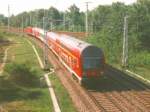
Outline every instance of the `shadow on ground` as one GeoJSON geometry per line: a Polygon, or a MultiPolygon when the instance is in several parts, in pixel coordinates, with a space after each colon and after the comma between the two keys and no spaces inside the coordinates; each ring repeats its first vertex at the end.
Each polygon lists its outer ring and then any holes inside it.
{"type": "Polygon", "coordinates": [[[108,67],[108,68],[105,73],[101,78],[94,80],[87,81],[85,85],[84,83],[84,87],[90,91],[95,91],[106,92],[117,91],[119,92],[124,91],[128,91],[132,90],[137,91],[143,91],[150,90],[150,86],[145,84],[142,82],[128,75],[121,71],[111,67],[108,67]]]}
{"type": "Polygon", "coordinates": [[[28,88],[17,85],[13,83],[7,79],[4,78],[6,77],[0,77],[0,103],[4,102],[13,101],[20,100],[35,99],[39,98],[42,94],[42,91],[41,93],[40,88],[28,88]]]}

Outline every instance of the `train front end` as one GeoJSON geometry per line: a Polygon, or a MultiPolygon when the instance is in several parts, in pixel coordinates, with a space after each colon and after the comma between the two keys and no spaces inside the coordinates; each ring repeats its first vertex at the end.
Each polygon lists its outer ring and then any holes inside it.
{"type": "Polygon", "coordinates": [[[103,51],[99,48],[95,46],[91,45],[87,47],[82,51],[81,55],[82,69],[82,80],[87,79],[95,79],[99,78],[103,75],[104,71],[105,64],[103,51]]]}

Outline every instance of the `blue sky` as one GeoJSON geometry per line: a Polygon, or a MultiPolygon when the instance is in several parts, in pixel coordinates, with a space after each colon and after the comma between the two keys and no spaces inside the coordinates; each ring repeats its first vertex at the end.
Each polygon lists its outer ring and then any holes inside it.
{"type": "Polygon", "coordinates": [[[37,9],[42,8],[48,9],[51,5],[52,6],[62,11],[63,11],[67,10],[70,5],[75,4],[79,7],[81,11],[85,11],[85,2],[90,1],[91,3],[89,5],[89,9],[92,9],[98,5],[111,4],[113,2],[115,2],[120,1],[125,3],[126,4],[131,4],[137,1],[135,0],[4,0],[0,2],[0,14],[4,14],[6,17],[8,14],[8,3],[10,6],[10,12],[11,14],[15,14],[15,15],[21,12],[25,11],[29,11],[37,9]]]}

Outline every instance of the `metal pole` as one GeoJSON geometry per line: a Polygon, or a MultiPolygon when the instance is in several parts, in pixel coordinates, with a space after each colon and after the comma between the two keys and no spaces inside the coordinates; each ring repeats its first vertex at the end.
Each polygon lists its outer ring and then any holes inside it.
{"type": "MultiPolygon", "coordinates": [[[[44,36],[44,40],[46,44],[46,41],[45,36],[46,38],[45,33],[45,25],[44,27],[45,23],[45,17],[43,17],[43,26],[44,36]]],[[[45,68],[46,63],[45,56],[45,44],[44,47],[44,52],[43,50],[44,56],[44,70],[45,68]]]]}
{"type": "Polygon", "coordinates": [[[43,17],[43,24],[44,38],[44,43],[45,41],[44,48],[44,53],[43,51],[44,55],[44,69],[47,70],[48,69],[47,62],[47,40],[46,33],[45,24],[46,22],[45,21],[46,17],[43,17]]]}
{"type": "Polygon", "coordinates": [[[26,22],[24,27],[27,27],[29,23],[29,18],[26,18],[26,22]]]}
{"type": "Polygon", "coordinates": [[[50,23],[51,31],[53,30],[53,24],[51,19],[50,23]]]}
{"type": "Polygon", "coordinates": [[[43,9],[44,12],[43,13],[44,17],[46,17],[45,9],[43,9]]]}
{"type": "Polygon", "coordinates": [[[66,16],[64,12],[63,22],[64,28],[65,31],[66,21],[66,16]]]}
{"type": "Polygon", "coordinates": [[[126,57],[125,58],[126,66],[128,66],[128,15],[126,18],[126,57]]]}
{"type": "Polygon", "coordinates": [[[22,17],[22,34],[23,32],[24,25],[23,16],[22,17]]]}
{"type": "Polygon", "coordinates": [[[85,25],[86,29],[86,36],[88,36],[88,2],[86,2],[86,16],[85,20],[86,18],[85,23],[86,27],[85,25]]]}
{"type": "Polygon", "coordinates": [[[37,25],[38,23],[38,10],[36,8],[36,17],[35,21],[36,23],[35,27],[39,26],[37,25]]]}
{"type": "Polygon", "coordinates": [[[125,16],[124,19],[124,28],[123,41],[123,52],[122,61],[122,65],[123,67],[127,67],[128,53],[128,20],[127,22],[128,16],[125,16]]]}
{"type": "Polygon", "coordinates": [[[88,26],[88,4],[91,2],[85,2],[86,6],[86,12],[85,17],[86,15],[85,20],[85,26],[86,32],[86,36],[88,36],[89,29],[88,26]]]}
{"type": "Polygon", "coordinates": [[[8,4],[8,32],[10,29],[10,8],[8,4]]]}
{"type": "Polygon", "coordinates": [[[31,25],[32,16],[30,12],[30,14],[30,27],[31,25]]]}

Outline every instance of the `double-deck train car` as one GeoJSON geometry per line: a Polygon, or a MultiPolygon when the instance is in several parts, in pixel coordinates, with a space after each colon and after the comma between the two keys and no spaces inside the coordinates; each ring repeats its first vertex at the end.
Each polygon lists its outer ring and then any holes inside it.
{"type": "MultiPolygon", "coordinates": [[[[81,82],[85,80],[86,79],[97,78],[101,77],[104,71],[105,63],[104,55],[103,51],[99,48],[93,45],[75,38],[67,35],[61,34],[57,34],[53,32],[47,32],[45,37],[44,35],[44,31],[42,29],[38,28],[32,28],[32,31],[33,32],[25,32],[37,38],[41,41],[48,45],[48,46],[59,59],[64,66],[81,82]]],[[[31,31],[31,30],[25,30],[27,31],[31,31]]]]}

